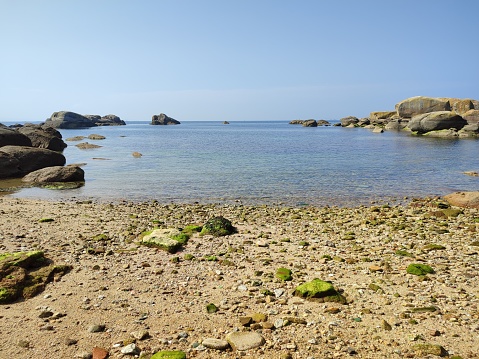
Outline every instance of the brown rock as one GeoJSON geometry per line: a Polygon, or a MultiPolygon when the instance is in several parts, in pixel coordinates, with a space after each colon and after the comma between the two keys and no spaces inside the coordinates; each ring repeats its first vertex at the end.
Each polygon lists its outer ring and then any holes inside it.
{"type": "Polygon", "coordinates": [[[452,205],[460,207],[469,208],[479,208],[479,191],[475,191],[473,192],[457,192],[444,196],[444,199],[452,205]]]}
{"type": "Polygon", "coordinates": [[[95,347],[92,351],[92,358],[95,359],[104,359],[108,358],[109,354],[109,352],[103,348],[95,347]]]}

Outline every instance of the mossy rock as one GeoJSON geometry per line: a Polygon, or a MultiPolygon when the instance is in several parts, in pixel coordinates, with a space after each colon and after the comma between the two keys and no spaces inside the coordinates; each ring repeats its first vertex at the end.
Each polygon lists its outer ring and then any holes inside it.
{"type": "Polygon", "coordinates": [[[191,237],[192,236],[196,233],[200,233],[203,227],[201,226],[193,225],[189,225],[187,226],[181,230],[181,232],[191,237]]]}
{"type": "Polygon", "coordinates": [[[416,344],[413,346],[413,350],[414,350],[416,354],[422,357],[429,355],[433,355],[441,357],[449,356],[446,350],[441,346],[436,344],[424,343],[419,343],[421,344],[416,344]]]}
{"type": "Polygon", "coordinates": [[[0,304],[5,304],[13,302],[18,299],[23,298],[28,299],[38,294],[44,290],[46,284],[52,281],[55,275],[62,276],[71,270],[72,266],[62,265],[53,265],[51,260],[44,257],[44,253],[40,251],[34,251],[30,252],[26,252],[8,253],[0,254],[0,304]]]}
{"type": "Polygon", "coordinates": [[[311,281],[298,286],[295,291],[293,295],[315,301],[322,302],[336,302],[346,304],[347,302],[346,298],[339,293],[330,282],[327,282],[316,278],[311,281]]]}
{"type": "Polygon", "coordinates": [[[463,214],[463,211],[458,209],[455,209],[450,208],[446,209],[443,209],[442,212],[448,217],[457,217],[461,214],[463,214]]]}
{"type": "Polygon", "coordinates": [[[286,268],[278,268],[275,275],[276,277],[277,278],[284,281],[291,281],[292,279],[292,271],[286,268]]]}
{"type": "Polygon", "coordinates": [[[154,230],[142,233],[140,243],[147,246],[152,247],[158,248],[166,251],[170,253],[176,253],[187,241],[189,237],[185,234],[176,229],[154,229],[154,230]]]}
{"type": "Polygon", "coordinates": [[[214,313],[218,311],[218,309],[216,305],[212,303],[211,303],[206,306],[206,308],[208,313],[210,314],[214,313]]]}
{"type": "Polygon", "coordinates": [[[445,250],[446,248],[446,247],[442,245],[434,244],[430,243],[432,244],[428,244],[423,247],[422,250],[428,252],[435,250],[445,250]]]}
{"type": "Polygon", "coordinates": [[[406,270],[408,274],[411,274],[419,276],[423,276],[427,274],[431,274],[435,273],[434,269],[433,268],[429,266],[424,264],[413,263],[408,266],[406,270]]]}
{"type": "Polygon", "coordinates": [[[206,235],[212,235],[216,237],[229,235],[235,233],[236,231],[231,222],[227,219],[221,216],[219,216],[210,219],[204,224],[200,233],[201,236],[206,235]]]}
{"type": "Polygon", "coordinates": [[[399,256],[412,257],[414,257],[412,256],[414,255],[409,252],[405,250],[399,249],[401,250],[396,250],[395,254],[399,256]]]}
{"type": "Polygon", "coordinates": [[[186,359],[186,353],[182,351],[160,351],[153,355],[150,359],[186,359]]]}

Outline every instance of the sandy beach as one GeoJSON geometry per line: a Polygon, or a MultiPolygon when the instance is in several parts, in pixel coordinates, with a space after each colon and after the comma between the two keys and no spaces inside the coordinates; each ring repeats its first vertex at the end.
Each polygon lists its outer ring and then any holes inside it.
{"type": "Polygon", "coordinates": [[[441,199],[416,199],[403,206],[391,206],[381,203],[353,208],[323,207],[281,207],[263,206],[138,203],[53,202],[0,197],[0,253],[39,250],[56,263],[72,265],[70,272],[48,284],[43,292],[32,298],[0,306],[0,358],[90,358],[95,347],[104,349],[111,358],[147,358],[161,350],[182,350],[191,358],[433,358],[438,356],[477,358],[479,351],[479,246],[479,211],[461,208],[461,212],[444,210],[441,199]],[[183,228],[189,225],[201,225],[214,216],[225,216],[237,229],[237,233],[223,237],[193,235],[178,253],[172,253],[138,244],[141,233],[154,228],[183,228]],[[317,278],[328,281],[347,299],[348,304],[314,302],[292,295],[296,287],[317,278]],[[230,332],[254,332],[263,338],[263,344],[247,350],[211,349],[204,345],[205,339],[224,339],[230,332]],[[411,263],[428,264],[435,272],[424,276],[408,274],[406,270],[411,263]],[[274,275],[278,268],[289,268],[293,279],[285,282],[274,275]],[[214,303],[218,311],[209,314],[206,305],[214,303]],[[125,354],[127,345],[135,352],[125,354]]]}

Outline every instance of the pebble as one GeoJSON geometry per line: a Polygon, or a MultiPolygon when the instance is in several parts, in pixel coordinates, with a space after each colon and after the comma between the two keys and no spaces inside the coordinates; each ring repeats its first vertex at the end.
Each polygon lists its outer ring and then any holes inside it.
{"type": "Polygon", "coordinates": [[[102,324],[93,324],[95,325],[91,325],[88,329],[88,332],[92,333],[96,333],[105,331],[106,326],[102,324]]]}
{"type": "Polygon", "coordinates": [[[135,343],[132,343],[125,346],[120,350],[122,354],[131,355],[136,355],[140,354],[140,350],[136,345],[135,343]]]}
{"type": "Polygon", "coordinates": [[[256,332],[232,332],[226,335],[226,340],[231,346],[234,350],[243,351],[256,348],[262,346],[265,342],[264,338],[260,334],[256,332]]]}
{"type": "Polygon", "coordinates": [[[104,359],[108,358],[109,354],[109,353],[106,349],[98,347],[94,347],[92,351],[92,359],[104,359]]]}
{"type": "Polygon", "coordinates": [[[217,339],[213,338],[206,338],[202,343],[203,346],[210,349],[220,350],[224,350],[230,347],[229,343],[225,340],[217,339]]]}

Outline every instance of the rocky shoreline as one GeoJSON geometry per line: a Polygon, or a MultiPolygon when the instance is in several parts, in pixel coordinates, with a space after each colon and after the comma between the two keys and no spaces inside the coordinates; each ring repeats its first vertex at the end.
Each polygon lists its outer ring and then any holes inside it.
{"type": "MultiPolygon", "coordinates": [[[[479,134],[479,101],[472,99],[444,98],[434,98],[422,96],[417,96],[406,99],[396,104],[394,111],[379,111],[371,112],[368,118],[359,118],[352,116],[342,118],[335,125],[349,128],[360,127],[371,129],[376,133],[380,133],[385,130],[408,131],[415,135],[444,138],[477,138],[479,134]]],[[[331,126],[329,121],[309,119],[307,120],[293,120],[289,124],[299,124],[305,127],[331,126]]]]}
{"type": "Polygon", "coordinates": [[[404,206],[376,205],[353,208],[193,205],[142,203],[51,202],[0,197],[0,254],[21,252],[40,251],[55,265],[71,266],[71,271],[45,285],[44,291],[31,298],[0,305],[0,351],[4,357],[33,358],[232,358],[423,358],[427,357],[474,358],[479,351],[479,314],[478,241],[479,213],[477,208],[452,207],[443,198],[414,199],[404,206]],[[142,236],[156,228],[192,231],[179,250],[171,252],[140,244],[142,236]],[[343,303],[312,300],[294,295],[300,286],[311,282],[316,278],[328,282],[347,300],[343,303]],[[191,228],[200,228],[217,215],[229,219],[236,231],[224,236],[202,235],[191,228]],[[431,268],[424,273],[417,270],[431,268]]]}

